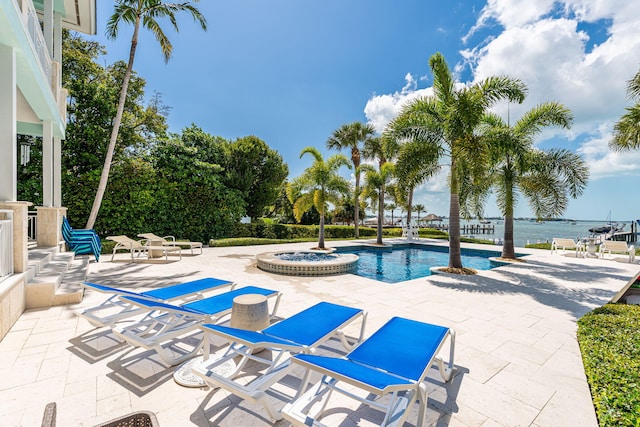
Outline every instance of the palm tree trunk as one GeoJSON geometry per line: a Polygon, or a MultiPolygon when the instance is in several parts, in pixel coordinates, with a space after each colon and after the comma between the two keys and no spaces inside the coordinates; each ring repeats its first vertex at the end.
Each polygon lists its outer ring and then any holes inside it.
{"type": "Polygon", "coordinates": [[[91,229],[94,227],[108,181],[113,156],[125,105],[129,81],[132,72],[138,40],[138,35],[140,20],[138,16],[135,24],[130,49],[129,59],[124,76],[113,126],[100,180],[90,214],[87,222],[84,228],[91,229]]]}
{"type": "Polygon", "coordinates": [[[408,206],[407,207],[407,226],[409,227],[411,222],[412,208],[413,192],[413,186],[409,191],[407,202],[408,206]]]}
{"type": "Polygon", "coordinates": [[[325,249],[325,234],[324,223],[325,225],[324,211],[320,213],[319,231],[319,235],[318,248],[321,249],[325,249]]]}
{"type": "Polygon", "coordinates": [[[462,268],[460,245],[460,216],[459,197],[457,193],[451,193],[450,198],[449,225],[449,268],[462,268]]]}
{"type": "Polygon", "coordinates": [[[356,171],[355,178],[355,183],[354,206],[354,234],[356,239],[360,238],[359,237],[359,203],[360,181],[360,175],[358,171],[356,171]]]}
{"type": "Polygon", "coordinates": [[[384,184],[380,189],[378,204],[378,215],[377,234],[377,238],[376,243],[380,245],[384,244],[383,243],[382,238],[383,231],[384,213],[384,184]]]}
{"type": "Polygon", "coordinates": [[[513,182],[508,178],[505,184],[505,216],[504,244],[503,242],[502,258],[512,259],[516,259],[514,247],[513,214],[514,201],[513,198],[513,182]]]}

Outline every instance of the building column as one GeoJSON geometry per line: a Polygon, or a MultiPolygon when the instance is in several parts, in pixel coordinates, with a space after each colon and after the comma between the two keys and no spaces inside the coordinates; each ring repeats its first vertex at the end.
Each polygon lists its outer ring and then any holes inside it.
{"type": "Polygon", "coordinates": [[[63,239],[61,233],[62,217],[66,215],[67,208],[59,207],[40,207],[36,207],[37,213],[37,247],[53,247],[58,246],[63,239]]]}
{"type": "Polygon", "coordinates": [[[42,157],[42,175],[43,197],[43,207],[49,207],[53,206],[53,194],[54,190],[53,183],[54,156],[53,139],[53,125],[51,121],[44,120],[43,123],[42,157]]]}
{"type": "Polygon", "coordinates": [[[62,207],[61,196],[61,144],[62,142],[60,138],[54,138],[53,141],[53,207],[62,207]]]}
{"type": "Polygon", "coordinates": [[[16,108],[17,104],[16,73],[16,56],[13,48],[6,46],[0,45],[0,86],[0,151],[2,154],[0,157],[0,201],[15,201],[17,198],[17,117],[16,108]]]}
{"type": "Polygon", "coordinates": [[[14,273],[21,273],[26,271],[28,266],[28,208],[33,204],[30,202],[19,202],[14,201],[10,202],[0,202],[0,209],[13,210],[13,245],[14,267],[14,273]]]}

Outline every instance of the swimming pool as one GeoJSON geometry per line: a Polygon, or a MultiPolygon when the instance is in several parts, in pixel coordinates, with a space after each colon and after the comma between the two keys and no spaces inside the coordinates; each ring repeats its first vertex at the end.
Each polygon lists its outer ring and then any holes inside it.
{"type": "MultiPolygon", "coordinates": [[[[388,283],[395,283],[431,275],[430,268],[438,266],[447,266],[449,262],[449,252],[447,247],[424,245],[409,245],[395,245],[391,248],[378,248],[361,246],[338,248],[336,252],[357,254],[359,257],[354,274],[388,283]]],[[[500,257],[501,252],[497,251],[476,250],[461,248],[462,262],[464,267],[480,270],[488,270],[505,264],[490,261],[489,257],[500,257]]]]}

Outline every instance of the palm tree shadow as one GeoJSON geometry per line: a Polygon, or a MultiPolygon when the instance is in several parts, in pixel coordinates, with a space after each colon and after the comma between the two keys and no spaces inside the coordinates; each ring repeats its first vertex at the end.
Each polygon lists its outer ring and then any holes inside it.
{"type": "Polygon", "coordinates": [[[432,276],[431,284],[438,287],[476,293],[503,295],[527,295],[539,303],[567,312],[577,319],[593,309],[608,302],[615,292],[606,282],[613,279],[625,281],[629,279],[629,273],[624,269],[611,265],[590,266],[576,263],[568,263],[561,265],[549,263],[542,260],[527,260],[527,263],[513,263],[508,266],[494,269],[491,276],[479,275],[448,277],[432,276]]]}

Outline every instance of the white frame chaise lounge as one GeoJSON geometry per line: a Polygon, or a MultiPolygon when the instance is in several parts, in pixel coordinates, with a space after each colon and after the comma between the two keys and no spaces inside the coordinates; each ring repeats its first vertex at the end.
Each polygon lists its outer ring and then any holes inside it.
{"type": "Polygon", "coordinates": [[[362,340],[366,321],[366,312],[360,309],[325,302],[321,302],[258,332],[249,331],[219,325],[205,324],[201,327],[206,333],[226,339],[231,343],[225,351],[216,357],[209,358],[208,349],[210,345],[205,345],[205,355],[201,364],[194,365],[191,370],[213,388],[220,387],[249,401],[261,404],[274,421],[282,418],[281,414],[274,406],[265,391],[288,374],[291,368],[290,357],[292,353],[314,353],[318,346],[335,336],[339,337],[343,346],[348,350],[362,340]],[[252,360],[268,367],[256,378],[247,384],[234,381],[241,373],[246,363],[252,360]],[[362,322],[359,335],[352,344],[347,339],[343,331],[345,327],[360,318],[362,322]],[[269,348],[268,358],[260,357],[261,352],[254,355],[255,349],[269,348]],[[216,369],[229,362],[233,364],[231,368],[216,369]],[[241,360],[232,362],[239,355],[241,360]]]}
{"type": "Polygon", "coordinates": [[[230,281],[214,278],[204,278],[196,280],[141,292],[136,292],[88,282],[82,283],[85,288],[98,292],[112,295],[99,305],[76,312],[76,314],[86,319],[95,327],[102,327],[107,326],[111,328],[115,327],[117,322],[148,311],[121,298],[127,296],[153,300],[163,302],[169,302],[179,300],[183,303],[203,298],[205,292],[213,291],[228,287],[232,291],[237,284],[230,281]]]}
{"type": "Polygon", "coordinates": [[[610,258],[612,253],[627,254],[629,257],[629,263],[635,262],[635,247],[632,245],[627,245],[627,243],[623,241],[604,240],[601,244],[599,250],[600,254],[600,258],[604,258],[604,254],[608,252],[610,258]]]}
{"type": "Polygon", "coordinates": [[[567,249],[576,249],[576,257],[580,256],[585,255],[585,247],[582,242],[577,242],[572,239],[568,238],[556,238],[554,237],[552,242],[551,249],[551,255],[555,252],[557,253],[560,248],[562,249],[563,253],[565,253],[567,249]]]}
{"type": "Polygon", "coordinates": [[[109,236],[105,239],[116,242],[112,252],[112,257],[111,261],[113,262],[115,255],[118,250],[128,250],[130,253],[132,262],[135,262],[135,253],[139,255],[143,253],[149,254],[149,251],[156,251],[161,252],[164,256],[166,261],[168,261],[168,256],[170,252],[177,252],[181,260],[182,258],[181,248],[178,246],[162,246],[146,245],[144,241],[137,241],[124,235],[117,236],[109,236]]]}
{"type": "Polygon", "coordinates": [[[282,411],[285,419],[298,426],[323,426],[318,420],[323,414],[333,390],[381,411],[385,414],[382,426],[402,426],[415,400],[420,402],[417,425],[422,426],[426,412],[427,390],[424,380],[431,366],[436,363],[444,380],[449,381],[452,377],[455,340],[455,332],[448,328],[395,316],[352,351],[344,357],[340,358],[303,354],[296,355],[291,359],[293,364],[305,367],[307,372],[298,394],[294,400],[286,405],[282,411]],[[446,366],[438,354],[448,337],[450,345],[449,360],[446,366]],[[306,391],[312,372],[323,374],[323,379],[306,391]],[[377,398],[389,395],[388,403],[381,404],[377,398]]]}
{"type": "Polygon", "coordinates": [[[180,306],[136,297],[122,297],[122,299],[147,310],[148,314],[139,321],[122,327],[112,328],[113,333],[133,346],[156,351],[164,364],[171,366],[178,364],[196,355],[204,344],[204,336],[198,328],[203,323],[211,323],[219,321],[221,317],[231,312],[234,298],[241,295],[250,294],[262,295],[270,299],[275,298],[275,302],[270,314],[272,318],[277,311],[282,293],[273,290],[252,286],[248,286],[217,295],[188,303],[180,306]],[[163,345],[194,331],[200,333],[201,337],[191,351],[183,352],[182,356],[175,356],[169,347],[168,349],[163,345]]]}
{"type": "Polygon", "coordinates": [[[136,236],[143,238],[147,240],[147,242],[158,241],[164,246],[188,246],[191,251],[191,255],[194,255],[194,248],[199,248],[202,255],[203,250],[203,246],[202,242],[184,241],[177,241],[174,236],[167,236],[161,237],[155,234],[151,233],[141,233],[136,236]]]}

